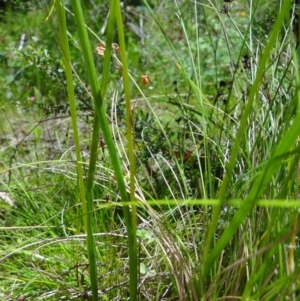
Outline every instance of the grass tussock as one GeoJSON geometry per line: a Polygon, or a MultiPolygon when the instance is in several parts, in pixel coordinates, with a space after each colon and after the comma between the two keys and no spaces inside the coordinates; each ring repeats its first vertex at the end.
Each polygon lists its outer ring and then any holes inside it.
{"type": "Polygon", "coordinates": [[[16,1],[2,8],[0,19],[0,80],[1,84],[0,153],[0,300],[147,300],[299,300],[299,127],[299,3],[289,1],[162,1],[152,1],[141,3],[89,1],[57,1],[46,8],[33,0],[23,7],[16,1]]]}

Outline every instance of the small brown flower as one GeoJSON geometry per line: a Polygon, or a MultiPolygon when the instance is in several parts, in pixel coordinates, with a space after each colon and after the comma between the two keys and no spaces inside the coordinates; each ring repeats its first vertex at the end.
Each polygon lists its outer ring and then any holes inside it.
{"type": "Polygon", "coordinates": [[[105,48],[106,50],[106,45],[102,43],[99,43],[96,48],[96,50],[99,55],[104,56],[105,48]]]}
{"type": "Polygon", "coordinates": [[[115,43],[112,43],[112,48],[113,50],[118,52],[119,50],[119,45],[115,43]]]}
{"type": "MultiPolygon", "coordinates": [[[[96,48],[97,53],[101,56],[105,56],[104,55],[106,49],[106,45],[103,43],[99,43],[96,48]]],[[[114,43],[112,43],[112,49],[115,51],[119,51],[119,47],[118,44],[114,43]]]]}
{"type": "Polygon", "coordinates": [[[151,79],[149,75],[142,75],[141,79],[143,84],[145,85],[150,83],[151,81],[151,79]]]}

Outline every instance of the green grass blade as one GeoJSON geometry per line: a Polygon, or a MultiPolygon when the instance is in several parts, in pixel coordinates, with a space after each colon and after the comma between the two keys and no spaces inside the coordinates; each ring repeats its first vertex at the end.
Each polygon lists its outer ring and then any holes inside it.
{"type": "MultiPolygon", "coordinates": [[[[210,254],[209,253],[210,247],[221,209],[221,205],[224,201],[228,185],[231,178],[238,154],[241,140],[242,140],[247,124],[247,119],[252,110],[252,106],[260,86],[271,51],[276,41],[277,36],[281,29],[284,20],[289,12],[291,1],[285,1],[275,23],[269,40],[262,55],[258,68],[255,81],[250,91],[248,102],[242,115],[239,128],[236,137],[235,143],[232,149],[230,160],[227,167],[226,174],[221,186],[219,194],[220,205],[214,208],[212,220],[209,227],[207,239],[204,252],[204,267],[203,272],[205,276],[208,273],[210,268],[230,239],[234,234],[239,225],[250,211],[262,190],[269,181],[278,167],[282,162],[278,160],[277,164],[271,161],[271,167],[264,169],[266,170],[265,174],[261,174],[256,182],[256,185],[253,186],[244,205],[242,206],[234,217],[229,226],[225,231],[210,254]]],[[[299,132],[299,121],[296,119],[293,125],[283,138],[280,144],[274,153],[272,158],[274,159],[278,156],[283,154],[289,150],[288,145],[292,146],[299,132]]]]}
{"type": "MultiPolygon", "coordinates": [[[[113,139],[111,135],[108,122],[103,104],[104,93],[100,89],[97,78],[95,66],[93,60],[91,48],[81,8],[79,1],[72,1],[73,8],[78,29],[78,32],[86,66],[89,81],[95,104],[94,123],[89,170],[88,174],[87,191],[88,213],[92,215],[93,203],[93,195],[92,191],[99,140],[99,124],[102,129],[105,141],[108,149],[119,187],[121,197],[123,201],[128,201],[128,198],[120,161],[117,154],[113,139]]],[[[128,236],[130,263],[130,269],[131,283],[133,282],[136,287],[137,279],[137,248],[135,235],[132,224],[129,207],[123,207],[128,236]]],[[[108,75],[109,70],[108,66],[110,59],[111,44],[113,33],[113,26],[116,1],[111,1],[111,15],[109,19],[109,31],[107,34],[107,47],[105,53],[105,61],[106,67],[104,68],[105,72],[101,86],[105,90],[109,76],[108,75]]],[[[97,295],[96,270],[90,273],[94,282],[93,297],[97,295]]],[[[92,231],[91,223],[92,221],[88,216],[88,224],[90,227],[90,231],[92,231]]],[[[131,292],[132,301],[136,298],[136,294],[131,292]]],[[[90,254],[92,260],[95,260],[95,255],[94,252],[90,254]]],[[[93,239],[90,239],[89,243],[93,245],[93,239]]]]}
{"type": "Polygon", "coordinates": [[[76,103],[74,93],[73,79],[69,47],[67,32],[65,12],[63,8],[63,1],[55,1],[55,6],[57,17],[59,24],[59,31],[60,45],[62,50],[64,66],[66,74],[67,86],[71,117],[75,147],[76,156],[77,162],[77,171],[79,187],[80,194],[82,206],[82,211],[84,223],[85,232],[86,232],[87,222],[86,216],[87,212],[84,183],[83,170],[81,162],[82,162],[80,148],[80,142],[78,129],[77,125],[76,108],[76,103]]]}
{"type": "MultiPolygon", "coordinates": [[[[120,5],[120,1],[118,0],[116,8],[116,17],[118,33],[120,50],[121,59],[122,65],[122,70],[124,87],[126,106],[126,124],[127,132],[128,150],[128,154],[130,166],[130,199],[133,203],[135,199],[135,161],[134,148],[133,125],[133,119],[131,105],[130,87],[129,74],[127,60],[126,47],[125,42],[123,25],[122,16],[120,5]]],[[[132,217],[134,230],[136,229],[137,223],[137,217],[136,208],[133,204],[132,209],[132,217]]]]}
{"type": "MultiPolygon", "coordinates": [[[[119,41],[121,58],[123,79],[125,95],[126,107],[126,124],[127,132],[128,154],[130,166],[130,200],[132,203],[132,222],[130,226],[130,221],[127,221],[128,227],[133,232],[129,235],[130,271],[130,300],[136,300],[137,298],[138,275],[137,273],[138,269],[137,264],[137,249],[136,238],[137,216],[137,208],[134,204],[135,198],[135,160],[134,149],[133,124],[133,119],[131,107],[130,87],[128,66],[127,61],[126,47],[125,42],[123,25],[120,1],[111,1],[117,3],[115,12],[118,32],[119,41]]],[[[124,207],[125,211],[129,207],[124,207]]],[[[125,215],[128,215],[127,211],[125,215]]]]}
{"type": "MultiPolygon", "coordinates": [[[[93,229],[92,230],[93,218],[93,184],[97,156],[99,133],[100,132],[99,121],[100,116],[95,108],[93,126],[92,140],[90,154],[90,158],[86,188],[87,212],[87,244],[89,263],[90,280],[92,292],[92,299],[96,301],[98,298],[97,274],[96,263],[96,258],[94,246],[93,229]]],[[[89,81],[93,97],[95,102],[95,107],[99,104],[102,108],[102,99],[93,60],[90,43],[88,38],[81,6],[79,1],[71,1],[73,9],[79,37],[89,81]]]]}

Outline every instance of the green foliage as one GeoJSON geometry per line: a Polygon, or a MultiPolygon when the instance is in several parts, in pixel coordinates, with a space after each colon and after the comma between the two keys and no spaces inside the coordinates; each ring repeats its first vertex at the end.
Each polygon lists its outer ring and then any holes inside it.
{"type": "Polygon", "coordinates": [[[299,94],[298,58],[296,54],[297,32],[297,4],[288,9],[289,1],[220,1],[216,2],[154,1],[139,8],[126,1],[122,13],[125,46],[122,37],[121,18],[118,14],[118,30],[108,19],[109,5],[104,1],[82,1],[84,19],[89,33],[90,49],[78,33],[70,0],[65,7],[67,32],[70,50],[66,51],[66,37],[58,33],[58,17],[53,13],[45,23],[50,7],[42,11],[39,6],[19,10],[11,6],[2,17],[0,29],[1,138],[0,195],[0,276],[1,280],[0,299],[23,298],[35,300],[90,299],[97,288],[99,300],[135,298],[142,300],[219,300],[229,298],[239,300],[297,300],[299,281],[299,174],[299,94]],[[93,240],[86,245],[86,227],[84,223],[87,213],[93,240]],[[105,41],[112,52],[104,57],[99,52],[105,41]],[[90,75],[92,60],[97,69],[90,75]],[[12,206],[4,199],[8,196],[14,201],[12,206]],[[27,36],[20,47],[23,32],[27,36]],[[129,218],[137,212],[137,220],[129,218]],[[109,124],[102,123],[107,116],[109,124]],[[86,210],[85,195],[89,202],[86,210]],[[101,99],[97,93],[101,86],[101,99]],[[103,130],[97,131],[100,123],[103,130]],[[116,146],[117,154],[111,149],[116,146]]]}

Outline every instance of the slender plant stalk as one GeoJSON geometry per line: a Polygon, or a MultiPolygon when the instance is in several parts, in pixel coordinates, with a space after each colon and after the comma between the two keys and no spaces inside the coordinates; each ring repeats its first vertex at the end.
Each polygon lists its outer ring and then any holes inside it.
{"type": "MultiPolygon", "coordinates": [[[[88,176],[86,186],[87,214],[87,244],[89,263],[89,269],[92,294],[92,298],[94,301],[98,300],[97,272],[96,265],[96,258],[94,245],[93,228],[92,229],[93,221],[93,184],[96,162],[100,129],[99,124],[99,117],[96,108],[94,114],[92,140],[90,154],[90,159],[88,171],[88,176]]],[[[91,53],[91,48],[85,26],[82,10],[80,5],[80,1],[71,1],[77,25],[77,28],[81,46],[89,79],[93,97],[95,102],[99,102],[102,106],[102,100],[98,83],[96,79],[97,77],[91,53]]]]}
{"type": "Polygon", "coordinates": [[[130,254],[130,300],[136,300],[137,296],[137,281],[138,277],[137,270],[138,272],[137,263],[137,248],[136,239],[137,217],[137,208],[135,204],[135,162],[134,147],[133,124],[133,116],[131,108],[130,85],[125,42],[120,1],[118,0],[116,1],[112,0],[112,2],[117,2],[115,13],[116,13],[116,18],[118,33],[119,42],[122,67],[123,82],[124,86],[126,106],[126,123],[127,131],[128,153],[130,168],[130,197],[132,212],[132,239],[128,242],[133,244],[132,249],[132,254],[130,254]]]}
{"type": "Polygon", "coordinates": [[[76,103],[74,93],[72,69],[70,61],[70,55],[68,39],[67,34],[65,12],[63,8],[64,6],[63,0],[59,1],[55,0],[55,8],[58,21],[59,25],[59,39],[60,45],[63,55],[63,62],[66,75],[68,96],[70,109],[73,132],[73,136],[75,145],[75,149],[77,162],[77,174],[80,194],[82,206],[82,211],[84,223],[84,228],[86,233],[87,222],[86,215],[87,211],[85,195],[84,180],[83,174],[82,161],[80,149],[80,142],[78,129],[77,124],[76,107],[76,103]]]}
{"type": "MultiPolygon", "coordinates": [[[[105,53],[103,73],[101,85],[102,90],[100,90],[90,44],[81,8],[80,1],[71,0],[77,26],[79,39],[83,54],[91,90],[95,105],[93,129],[91,150],[87,184],[86,190],[87,206],[88,213],[87,217],[88,231],[88,244],[93,245],[92,225],[93,197],[93,185],[99,140],[100,126],[103,132],[104,139],[106,143],[119,187],[121,197],[123,201],[128,201],[128,197],[124,178],[120,161],[118,157],[107,119],[103,102],[109,77],[109,69],[111,50],[111,43],[113,35],[114,14],[120,4],[115,1],[111,0],[110,14],[107,36],[106,49],[105,53]]],[[[135,232],[133,228],[129,207],[123,207],[128,236],[128,240],[130,263],[130,296],[131,300],[136,300],[137,296],[137,248],[135,232]]],[[[90,273],[93,296],[93,300],[98,300],[97,281],[97,277],[95,263],[95,252],[90,247],[89,259],[90,257],[90,273]]]]}
{"type": "MultiPolygon", "coordinates": [[[[92,225],[93,193],[93,180],[97,149],[92,145],[90,165],[89,164],[88,180],[87,182],[86,199],[84,195],[83,173],[81,164],[77,163],[78,176],[82,200],[83,213],[85,225],[85,230],[87,233],[87,248],[88,250],[90,278],[93,298],[93,300],[98,300],[97,276],[96,267],[96,263],[92,225]]],[[[79,139],[76,118],[76,112],[72,74],[72,70],[70,64],[70,58],[68,41],[67,37],[65,15],[63,7],[63,1],[55,1],[56,9],[59,22],[61,42],[64,55],[64,59],[68,86],[68,90],[70,106],[72,117],[72,123],[74,131],[74,138],[76,146],[76,150],[77,162],[81,162],[79,139]]],[[[97,127],[94,123],[93,140],[95,140],[95,135],[99,136],[99,126],[97,127]]]]}
{"type": "MultiPolygon", "coordinates": [[[[135,200],[135,161],[134,148],[133,125],[133,116],[131,107],[130,86],[128,66],[127,61],[126,48],[124,36],[124,31],[123,27],[122,16],[120,6],[120,2],[121,1],[117,0],[118,5],[116,7],[116,16],[118,33],[120,50],[121,59],[122,65],[122,70],[124,86],[126,106],[126,122],[127,132],[128,148],[128,152],[130,167],[130,199],[133,203],[135,200]]],[[[136,230],[137,222],[137,217],[136,206],[132,204],[132,217],[134,230],[136,230]]]]}

